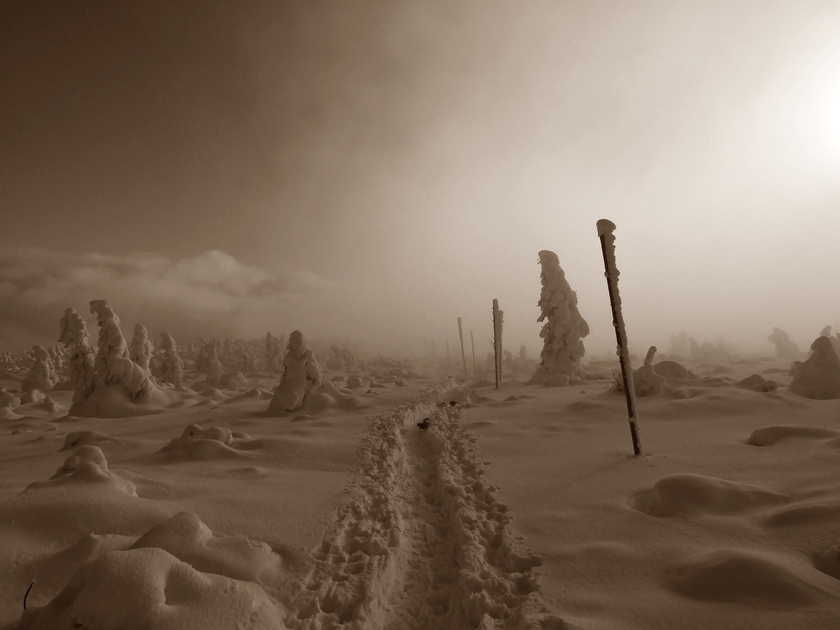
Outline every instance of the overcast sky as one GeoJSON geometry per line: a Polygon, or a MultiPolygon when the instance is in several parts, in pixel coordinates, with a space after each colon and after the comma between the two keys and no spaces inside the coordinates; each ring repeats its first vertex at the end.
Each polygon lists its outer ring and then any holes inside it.
{"type": "Polygon", "coordinates": [[[458,315],[475,332],[480,354],[489,349],[491,300],[497,297],[505,314],[506,347],[538,351],[539,249],[555,250],[593,332],[586,342],[591,353],[613,348],[614,338],[595,222],[606,217],[617,223],[617,255],[630,342],[642,353],[652,343],[667,351],[670,333],[684,330],[701,341],[725,339],[747,349],[773,350],[763,339],[778,325],[806,347],[825,325],[840,325],[840,4],[837,0],[521,1],[470,0],[239,2],[6,0],[0,7],[0,344],[11,349],[55,341],[63,308],[72,306],[89,319],[88,301],[108,298],[129,332],[136,321],[178,337],[303,332],[350,339],[384,353],[423,352],[423,338],[456,344],[458,315]]]}

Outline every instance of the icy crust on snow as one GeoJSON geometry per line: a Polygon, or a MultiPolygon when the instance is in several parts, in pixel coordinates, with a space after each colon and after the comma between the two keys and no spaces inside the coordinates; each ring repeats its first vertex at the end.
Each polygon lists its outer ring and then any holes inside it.
{"type": "Polygon", "coordinates": [[[314,552],[315,564],[285,623],[290,628],[312,630],[335,628],[471,628],[568,628],[567,623],[549,611],[539,593],[539,584],[533,569],[541,564],[541,558],[531,553],[515,533],[508,509],[493,497],[494,488],[484,480],[483,466],[475,451],[474,438],[460,426],[460,405],[451,403],[452,397],[464,401],[468,394],[445,385],[425,393],[415,404],[403,405],[373,418],[359,449],[360,475],[351,487],[352,497],[339,511],[333,525],[314,552]],[[416,423],[428,417],[428,429],[421,432],[416,423]]]}

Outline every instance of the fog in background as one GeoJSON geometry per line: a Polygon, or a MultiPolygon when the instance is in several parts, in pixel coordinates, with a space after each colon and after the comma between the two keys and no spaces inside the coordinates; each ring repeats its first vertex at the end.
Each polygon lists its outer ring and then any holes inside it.
{"type": "Polygon", "coordinates": [[[478,357],[490,350],[492,298],[505,310],[505,348],[538,353],[539,249],[555,250],[592,331],[586,342],[589,354],[612,352],[615,342],[595,222],[602,217],[615,221],[620,284],[631,346],[640,354],[652,343],[667,352],[670,334],[684,330],[699,341],[727,340],[746,352],[773,353],[766,336],[778,325],[805,349],[827,324],[840,333],[839,253],[840,219],[840,4],[834,0],[537,1],[496,3],[485,0],[234,2],[66,2],[11,0],[0,6],[0,348],[18,351],[35,343],[55,343],[64,307],[75,307],[95,330],[88,300],[108,298],[129,334],[136,321],[180,340],[211,336],[256,337],[299,329],[391,355],[423,355],[425,340],[435,339],[438,356],[457,344],[457,316],[475,333],[478,357]]]}

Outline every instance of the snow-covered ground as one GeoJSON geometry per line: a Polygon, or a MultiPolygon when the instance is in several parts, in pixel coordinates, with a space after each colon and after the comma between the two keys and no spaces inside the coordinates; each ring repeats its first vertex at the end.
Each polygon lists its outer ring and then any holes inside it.
{"type": "MultiPolygon", "coordinates": [[[[665,394],[637,400],[644,457],[633,457],[624,399],[607,379],[559,388],[526,385],[507,377],[501,389],[414,378],[354,393],[366,406],[279,417],[264,415],[277,378],[252,373],[238,390],[183,390],[180,402],[144,416],[123,418],[67,418],[73,391],[51,391],[50,402],[16,403],[0,422],[0,627],[58,629],[201,628],[383,628],[387,629],[542,628],[628,629],[719,628],[834,628],[840,618],[840,560],[836,522],[840,512],[840,400],[807,400],[786,390],[788,362],[687,363],[698,378],[673,381],[665,394]],[[734,384],[754,372],[781,384],[776,392],[755,391],[734,384]]],[[[0,384],[12,392],[21,382],[6,377],[0,384]]]]}

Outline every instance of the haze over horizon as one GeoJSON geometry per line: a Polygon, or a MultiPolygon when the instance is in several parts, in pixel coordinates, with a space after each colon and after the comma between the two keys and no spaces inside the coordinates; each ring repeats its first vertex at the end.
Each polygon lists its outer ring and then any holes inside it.
{"type": "Polygon", "coordinates": [[[491,5],[484,2],[223,2],[65,3],[13,0],[0,10],[0,350],[55,342],[63,309],[72,305],[95,327],[87,305],[91,299],[109,299],[129,335],[134,322],[146,325],[156,340],[164,329],[179,339],[219,336],[254,337],[300,329],[309,336],[348,339],[373,352],[422,355],[424,338],[457,345],[457,316],[475,333],[478,357],[488,350],[492,298],[505,310],[505,348],[540,349],[538,250],[555,250],[592,332],[585,342],[589,354],[613,351],[615,342],[595,222],[602,217],[615,221],[622,295],[631,346],[642,355],[649,344],[667,352],[670,333],[685,331],[699,341],[725,339],[745,351],[773,352],[765,337],[778,325],[805,349],[826,324],[840,331],[840,297],[830,283],[840,262],[840,4],[832,0],[707,2],[540,1],[491,5]]]}

